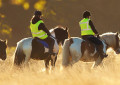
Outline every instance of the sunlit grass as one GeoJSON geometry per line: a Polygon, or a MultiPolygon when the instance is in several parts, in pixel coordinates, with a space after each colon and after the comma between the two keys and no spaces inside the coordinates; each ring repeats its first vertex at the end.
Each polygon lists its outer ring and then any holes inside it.
{"type": "Polygon", "coordinates": [[[119,82],[120,76],[120,55],[115,55],[113,51],[111,50],[107,51],[109,52],[109,54],[108,58],[104,59],[103,64],[105,66],[101,67],[99,66],[98,68],[92,69],[91,68],[92,63],[87,63],[79,62],[74,65],[73,66],[66,69],[61,69],[60,71],[61,65],[61,55],[58,56],[58,59],[56,64],[56,68],[48,74],[45,70],[44,72],[44,62],[42,61],[32,60],[31,59],[29,63],[30,67],[28,69],[27,67],[22,69],[21,70],[16,68],[12,68],[13,58],[13,56],[12,56],[14,53],[15,47],[13,47],[7,49],[8,57],[6,61],[0,61],[0,85],[120,85],[120,80],[119,82]]]}

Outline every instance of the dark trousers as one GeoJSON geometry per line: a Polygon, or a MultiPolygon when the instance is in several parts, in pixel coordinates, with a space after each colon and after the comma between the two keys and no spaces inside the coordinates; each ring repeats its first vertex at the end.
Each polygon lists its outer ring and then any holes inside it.
{"type": "Polygon", "coordinates": [[[49,52],[52,53],[53,53],[54,41],[54,39],[48,36],[46,39],[43,40],[48,43],[49,47],[49,52]]]}
{"type": "Polygon", "coordinates": [[[86,36],[82,36],[82,39],[89,41],[95,44],[95,46],[96,46],[99,53],[101,56],[104,52],[103,51],[103,44],[101,40],[96,37],[92,35],[84,35],[86,36]]]}

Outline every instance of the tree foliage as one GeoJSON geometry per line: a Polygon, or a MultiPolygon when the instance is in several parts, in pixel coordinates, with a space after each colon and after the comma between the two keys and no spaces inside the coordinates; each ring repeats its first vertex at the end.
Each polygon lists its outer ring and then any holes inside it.
{"type": "Polygon", "coordinates": [[[106,32],[110,31],[114,32],[118,31],[119,32],[120,25],[119,24],[119,19],[120,11],[117,9],[120,7],[119,3],[120,1],[109,0],[0,0],[0,38],[3,39],[8,39],[8,44],[11,45],[16,45],[16,41],[17,42],[23,38],[32,36],[29,28],[30,23],[29,23],[31,18],[33,15],[35,10],[41,10],[43,13],[43,19],[47,28],[50,29],[56,26],[57,25],[61,25],[70,29],[70,35],[73,36],[79,36],[80,38],[80,28],[78,22],[82,19],[82,15],[83,11],[88,10],[91,12],[91,18],[96,28],[100,34],[106,32]]]}

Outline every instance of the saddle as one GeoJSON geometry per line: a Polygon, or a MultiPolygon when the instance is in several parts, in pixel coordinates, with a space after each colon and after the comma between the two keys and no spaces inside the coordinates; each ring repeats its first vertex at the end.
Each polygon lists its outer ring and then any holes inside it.
{"type": "Polygon", "coordinates": [[[37,42],[42,44],[44,47],[49,48],[49,47],[48,43],[40,39],[36,39],[37,42]]]}
{"type": "Polygon", "coordinates": [[[32,43],[32,50],[39,52],[46,53],[50,52],[49,51],[49,47],[48,43],[38,38],[33,38],[32,43]]]}
{"type": "Polygon", "coordinates": [[[86,47],[87,48],[92,52],[90,53],[94,53],[96,49],[96,53],[97,51],[101,57],[107,57],[106,53],[104,53],[103,48],[103,44],[99,44],[91,41],[90,40],[86,40],[84,41],[88,43],[86,47]]]}
{"type": "Polygon", "coordinates": [[[32,45],[33,49],[37,49],[38,50],[39,49],[40,51],[43,47],[44,53],[48,53],[49,51],[50,54],[54,52],[50,51],[54,48],[54,44],[55,43],[51,44],[53,42],[49,40],[52,40],[49,38],[46,40],[45,41],[40,39],[36,37],[32,40],[32,45]]]}
{"type": "Polygon", "coordinates": [[[83,41],[86,43],[85,47],[88,48],[91,53],[94,53],[95,50],[98,51],[97,46],[96,44],[88,40],[83,41]]]}

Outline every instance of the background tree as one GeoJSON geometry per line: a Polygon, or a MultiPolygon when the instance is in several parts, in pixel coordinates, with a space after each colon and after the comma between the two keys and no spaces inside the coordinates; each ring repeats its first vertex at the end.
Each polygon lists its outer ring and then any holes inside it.
{"type": "Polygon", "coordinates": [[[91,18],[95,25],[97,30],[101,33],[113,31],[112,32],[120,31],[119,29],[120,27],[119,23],[120,17],[119,18],[120,12],[118,9],[120,6],[119,4],[120,2],[119,0],[91,0],[93,1],[89,0],[0,0],[0,38],[3,39],[8,39],[8,45],[11,46],[15,46],[17,42],[23,38],[27,37],[31,37],[31,33],[29,27],[29,22],[35,10],[42,10],[43,14],[43,19],[48,29],[50,29],[56,26],[57,25],[67,26],[70,30],[71,37],[72,36],[79,36],[80,38],[80,31],[79,22],[82,18],[82,15],[83,11],[87,10],[91,11],[92,18],[91,16],[91,18]]]}

